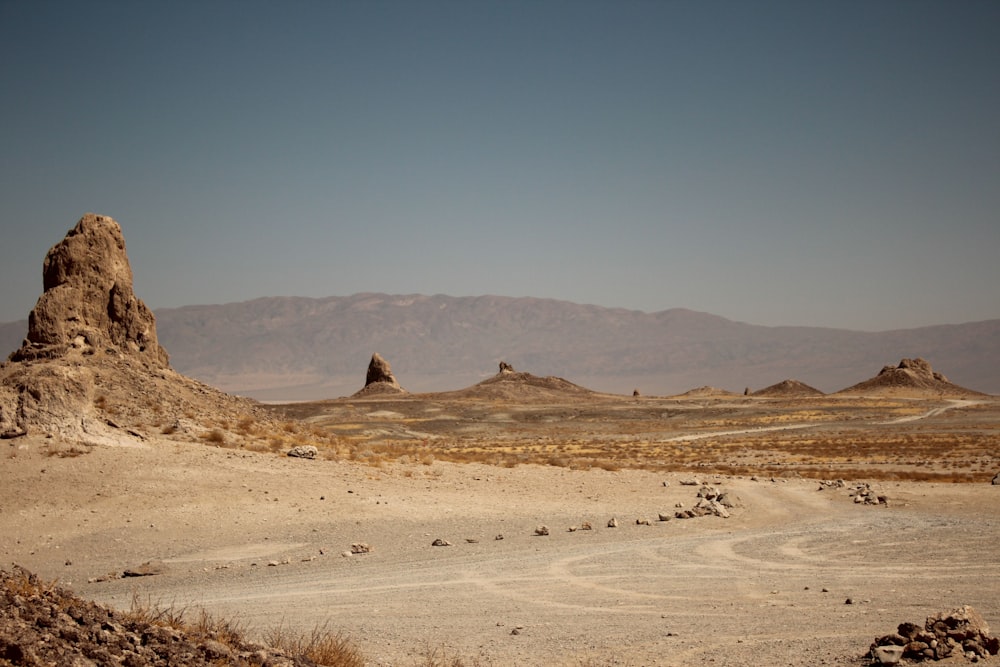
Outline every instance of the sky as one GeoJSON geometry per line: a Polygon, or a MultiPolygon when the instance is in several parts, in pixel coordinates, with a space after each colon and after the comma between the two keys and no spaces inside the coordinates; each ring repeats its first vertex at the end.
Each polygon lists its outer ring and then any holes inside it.
{"type": "Polygon", "coordinates": [[[258,1],[169,2],[0,0],[0,323],[26,318],[41,292],[43,256],[87,211],[114,217],[123,228],[138,296],[153,308],[242,301],[265,296],[343,296],[359,293],[533,296],[653,312],[680,306],[754,324],[821,326],[875,331],[1000,318],[1000,1],[690,1],[258,1]]]}

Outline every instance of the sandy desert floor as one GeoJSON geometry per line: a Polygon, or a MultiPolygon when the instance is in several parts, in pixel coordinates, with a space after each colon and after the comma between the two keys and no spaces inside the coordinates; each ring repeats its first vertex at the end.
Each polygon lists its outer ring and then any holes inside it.
{"type": "MultiPolygon", "coordinates": [[[[0,558],[67,584],[83,597],[128,609],[133,598],[238,617],[253,633],[278,625],[305,630],[321,625],[351,637],[372,665],[420,665],[428,655],[460,657],[467,665],[860,665],[871,641],[905,621],[922,623],[926,616],[967,603],[978,609],[997,631],[1000,622],[1000,487],[984,483],[934,483],[882,476],[870,483],[889,498],[888,507],[855,504],[845,488],[820,490],[815,478],[688,471],[580,468],[563,465],[459,463],[445,461],[305,459],[153,436],[137,447],[98,447],[78,456],[52,440],[21,438],[4,442],[0,467],[0,558]],[[682,485],[696,477],[741,499],[731,518],[656,519],[696,503],[697,486],[682,485]],[[151,560],[162,572],[154,576],[121,578],[120,573],[151,560]],[[347,556],[355,542],[371,545],[371,553],[347,556]],[[595,529],[569,531],[587,521],[595,529]],[[534,535],[544,523],[550,535],[534,535]],[[440,537],[452,546],[431,546],[440,537]]],[[[922,405],[903,414],[879,414],[879,434],[887,421],[915,415],[976,432],[976,465],[1000,466],[996,411],[968,413],[961,421],[922,405]]],[[[348,408],[398,421],[402,407],[372,403],[348,408]]],[[[707,443],[709,430],[745,434],[746,429],[715,422],[695,430],[707,443]]],[[[914,434],[937,432],[919,419],[897,423],[914,434]]],[[[616,428],[606,420],[589,438],[600,439],[616,428]]],[[[477,444],[491,436],[475,431],[477,444]]]]}

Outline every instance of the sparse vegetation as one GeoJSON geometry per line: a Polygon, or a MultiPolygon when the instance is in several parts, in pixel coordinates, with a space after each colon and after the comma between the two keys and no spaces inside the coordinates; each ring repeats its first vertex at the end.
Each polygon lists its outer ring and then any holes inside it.
{"type": "Polygon", "coordinates": [[[287,417],[310,420],[309,426],[286,421],[280,426],[285,433],[308,431],[325,458],[344,458],[380,468],[388,462],[430,464],[435,461],[484,464],[510,468],[526,464],[550,465],[576,470],[597,468],[613,472],[622,469],[773,476],[834,477],[980,483],[993,476],[1000,452],[995,445],[1000,428],[995,402],[960,407],[964,419],[956,424],[950,409],[922,419],[926,413],[947,404],[930,398],[925,400],[817,397],[806,400],[705,400],[694,406],[688,401],[646,399],[640,404],[613,399],[578,401],[568,405],[533,403],[498,406],[488,401],[456,401],[447,409],[463,416],[447,420],[426,418],[425,401],[398,399],[372,402],[367,415],[354,404],[320,411],[306,403],[282,408],[287,417]]]}

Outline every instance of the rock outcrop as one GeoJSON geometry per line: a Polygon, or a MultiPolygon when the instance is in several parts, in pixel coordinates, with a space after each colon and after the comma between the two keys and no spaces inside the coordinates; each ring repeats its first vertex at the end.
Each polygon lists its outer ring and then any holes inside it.
{"type": "Polygon", "coordinates": [[[953,384],[942,374],[933,370],[929,362],[920,358],[903,358],[897,366],[885,365],[876,376],[838,392],[838,394],[888,394],[909,395],[913,394],[945,396],[982,396],[978,392],[953,384]]]}
{"type": "Polygon", "coordinates": [[[46,255],[43,265],[43,292],[30,316],[27,340],[0,367],[0,438],[45,435],[80,444],[135,444],[152,435],[167,433],[164,426],[184,415],[191,420],[217,420],[221,417],[267,421],[263,412],[254,402],[225,394],[175,372],[169,365],[167,353],[158,343],[154,315],[133,293],[132,275],[120,226],[110,217],[88,214],[46,255]]]}
{"type": "Polygon", "coordinates": [[[376,351],[372,356],[367,370],[366,381],[364,388],[355,393],[354,397],[359,397],[383,394],[397,394],[406,393],[393,374],[389,362],[376,351]]]}
{"type": "Polygon", "coordinates": [[[132,355],[158,367],[168,366],[168,355],[158,343],[154,315],[133,292],[133,277],[120,225],[110,217],[87,213],[67,235],[47,252],[43,265],[43,293],[30,313],[27,340],[9,357],[13,362],[62,356],[75,350],[84,354],[117,353],[132,355]]]}

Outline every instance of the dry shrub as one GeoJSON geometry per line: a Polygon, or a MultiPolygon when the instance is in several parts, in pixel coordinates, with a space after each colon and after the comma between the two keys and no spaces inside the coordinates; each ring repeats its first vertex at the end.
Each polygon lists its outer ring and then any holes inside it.
{"type": "Polygon", "coordinates": [[[291,633],[282,624],[264,634],[264,642],[288,654],[306,658],[326,667],[364,667],[365,660],[357,648],[339,632],[335,634],[328,630],[328,625],[316,626],[307,634],[291,633]]]}
{"type": "Polygon", "coordinates": [[[80,444],[71,444],[68,448],[64,448],[55,444],[49,444],[45,455],[49,457],[68,458],[73,458],[90,453],[92,447],[80,444]]]}
{"type": "Polygon", "coordinates": [[[219,428],[215,428],[201,436],[207,443],[221,445],[226,442],[225,434],[219,428]]]}
{"type": "Polygon", "coordinates": [[[240,419],[237,424],[236,428],[239,433],[243,435],[251,435],[254,431],[254,419],[248,416],[240,419]]]}

